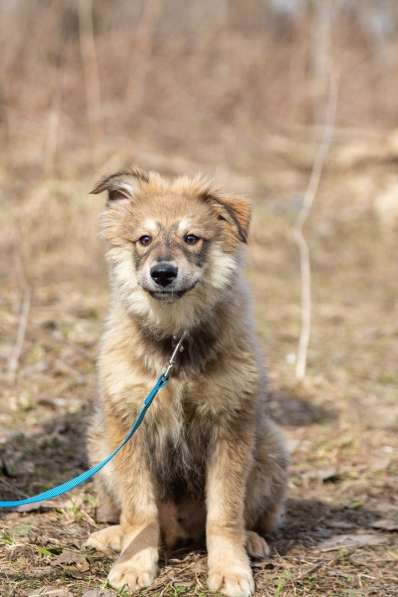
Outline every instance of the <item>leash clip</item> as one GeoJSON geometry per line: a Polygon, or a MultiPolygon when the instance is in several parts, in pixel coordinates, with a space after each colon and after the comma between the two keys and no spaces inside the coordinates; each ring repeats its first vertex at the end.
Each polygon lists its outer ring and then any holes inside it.
{"type": "Polygon", "coordinates": [[[176,345],[170,358],[166,369],[163,374],[163,380],[168,381],[170,373],[175,365],[178,353],[183,352],[184,348],[182,344],[186,336],[186,332],[183,332],[183,333],[180,338],[176,345]]]}

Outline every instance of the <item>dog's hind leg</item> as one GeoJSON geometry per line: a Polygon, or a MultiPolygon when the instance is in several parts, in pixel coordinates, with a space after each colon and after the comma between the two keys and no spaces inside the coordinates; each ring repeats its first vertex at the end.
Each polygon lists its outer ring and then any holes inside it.
{"type": "Polygon", "coordinates": [[[112,552],[121,552],[123,544],[123,530],[121,525],[113,525],[92,533],[84,544],[84,547],[92,548],[108,555],[112,554],[112,552]]]}
{"type": "MultiPolygon", "coordinates": [[[[112,491],[112,484],[113,480],[111,468],[107,468],[94,478],[97,501],[96,516],[97,522],[104,523],[115,523],[119,522],[120,516],[120,507],[118,504],[117,497],[112,491]]],[[[86,547],[91,547],[108,554],[115,551],[120,552],[122,548],[123,533],[120,525],[114,524],[112,526],[93,532],[89,537],[85,544],[86,547]]],[[[104,425],[101,413],[97,412],[93,418],[88,433],[88,442],[87,446],[89,459],[91,464],[95,464],[107,455],[106,445],[103,440],[104,436],[104,425]]]]}
{"type": "Polygon", "coordinates": [[[267,558],[270,554],[270,549],[265,539],[254,531],[246,531],[246,549],[249,556],[254,559],[263,559],[267,558]]]}
{"type": "Polygon", "coordinates": [[[174,501],[168,500],[159,504],[159,514],[161,533],[162,538],[167,548],[171,550],[175,548],[180,542],[184,542],[188,539],[188,535],[182,527],[178,519],[178,512],[177,507],[174,501]]]}
{"type": "Polygon", "coordinates": [[[205,535],[206,508],[203,500],[189,496],[184,496],[174,501],[170,500],[162,502],[159,507],[160,521],[161,531],[164,542],[168,549],[173,549],[180,544],[185,544],[189,543],[199,545],[204,541],[205,535]]]}
{"type": "MultiPolygon", "coordinates": [[[[288,467],[288,460],[287,451],[282,437],[277,427],[271,420],[266,419],[259,429],[256,443],[255,462],[248,479],[245,508],[246,526],[248,530],[247,551],[253,557],[260,557],[256,554],[264,553],[264,557],[269,554],[269,550],[260,545],[257,539],[249,531],[257,531],[262,535],[267,535],[280,524],[284,511],[284,505],[287,487],[288,467]]],[[[257,535],[258,539],[262,538],[257,535]]]]}
{"type": "MultiPolygon", "coordinates": [[[[95,485],[97,498],[96,521],[102,523],[115,523],[119,522],[120,516],[120,508],[117,504],[114,498],[107,487],[105,479],[100,474],[95,480],[95,485]]],[[[122,548],[123,535],[121,526],[117,524],[112,524],[112,526],[93,532],[85,543],[85,547],[90,547],[107,554],[114,552],[120,552],[122,548]]]]}
{"type": "MultiPolygon", "coordinates": [[[[97,475],[94,480],[97,499],[96,520],[102,523],[115,523],[119,522],[121,511],[116,494],[112,489],[114,482],[112,473],[112,469],[108,466],[97,475]]],[[[104,443],[105,428],[102,413],[99,411],[94,414],[88,430],[87,447],[90,464],[95,464],[102,459],[106,457],[109,451],[104,443]]]]}
{"type": "Polygon", "coordinates": [[[99,475],[95,480],[95,486],[97,498],[96,521],[102,523],[109,523],[114,524],[118,523],[120,519],[121,509],[117,504],[114,498],[108,489],[104,480],[99,475]]]}

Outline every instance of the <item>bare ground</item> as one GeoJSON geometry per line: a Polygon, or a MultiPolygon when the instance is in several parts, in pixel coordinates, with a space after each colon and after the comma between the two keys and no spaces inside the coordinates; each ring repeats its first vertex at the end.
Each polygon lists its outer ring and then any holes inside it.
{"type": "MultiPolygon", "coordinates": [[[[231,178],[234,189],[246,187],[257,198],[247,272],[255,294],[258,329],[267,354],[272,412],[289,439],[292,455],[289,500],[285,525],[271,538],[272,557],[254,565],[257,596],[337,596],[398,595],[398,400],[398,316],[396,254],[396,228],[381,221],[373,202],[381,183],[391,178],[396,158],[364,161],[354,151],[358,163],[328,169],[308,231],[314,274],[314,315],[308,374],[303,384],[295,381],[294,360],[300,325],[298,257],[290,231],[308,175],[308,165],[302,164],[301,144],[288,163],[276,150],[264,164],[246,164],[235,179],[227,169],[220,174],[221,181],[231,178]]],[[[106,311],[107,291],[101,248],[95,239],[98,199],[85,197],[92,180],[70,168],[48,181],[28,172],[0,172],[4,191],[1,225],[2,261],[0,307],[0,357],[2,368],[0,390],[0,492],[2,499],[30,495],[71,477],[85,468],[84,423],[95,391],[95,359],[101,323],[106,311]],[[15,347],[24,299],[28,323],[13,381],[8,362],[15,347]]],[[[92,485],[29,512],[0,512],[0,594],[6,596],[53,595],[119,596],[105,582],[110,560],[80,547],[89,533],[95,529],[95,498],[92,485]]],[[[171,596],[207,596],[205,556],[200,550],[163,554],[160,576],[152,588],[140,594],[171,596]]],[[[181,160],[167,169],[180,171],[186,164],[181,160]]],[[[156,159],[148,154],[144,166],[156,165],[156,159]]],[[[206,169],[208,165],[192,163],[188,169],[206,169]]],[[[341,162],[348,149],[341,146],[341,162]]]]}

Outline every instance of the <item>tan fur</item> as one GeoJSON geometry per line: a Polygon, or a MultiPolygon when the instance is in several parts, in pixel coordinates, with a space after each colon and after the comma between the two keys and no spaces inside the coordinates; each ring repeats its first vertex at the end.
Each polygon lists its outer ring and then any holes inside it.
{"type": "Polygon", "coordinates": [[[180,178],[169,183],[157,174],[134,170],[103,179],[94,192],[108,191],[108,206],[102,218],[103,233],[109,244],[107,257],[110,264],[112,301],[99,356],[99,397],[89,434],[89,452],[91,463],[97,462],[120,442],[138,411],[147,392],[166,365],[174,344],[173,338],[185,331],[189,335],[169,383],[159,394],[152,405],[141,428],[122,452],[101,474],[97,481],[99,504],[104,519],[120,515],[120,524],[93,533],[87,544],[105,551],[122,551],[121,555],[111,569],[109,580],[116,588],[126,585],[133,591],[149,585],[157,573],[159,543],[162,537],[168,548],[187,538],[198,539],[205,534],[208,548],[209,587],[234,597],[252,595],[254,586],[248,554],[254,557],[267,557],[269,549],[264,539],[254,532],[267,533],[277,525],[283,509],[287,476],[287,454],[279,432],[267,415],[263,360],[257,346],[247,289],[241,272],[250,216],[250,205],[246,200],[222,194],[201,179],[180,178]],[[146,290],[148,263],[167,254],[178,266],[184,281],[195,280],[196,286],[179,298],[160,302],[146,290]],[[183,235],[192,233],[200,238],[194,248],[185,247],[183,235]],[[151,234],[152,249],[144,249],[138,240],[142,234],[151,234]]]}

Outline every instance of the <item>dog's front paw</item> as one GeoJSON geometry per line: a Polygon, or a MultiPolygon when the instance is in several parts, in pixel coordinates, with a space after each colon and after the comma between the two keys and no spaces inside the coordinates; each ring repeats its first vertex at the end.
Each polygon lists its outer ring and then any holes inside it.
{"type": "Polygon", "coordinates": [[[122,548],[122,544],[123,534],[121,525],[114,525],[95,532],[91,534],[83,546],[86,547],[93,548],[108,555],[113,551],[120,552],[122,548]]]}
{"type": "Polygon", "coordinates": [[[147,549],[126,561],[116,562],[111,569],[108,578],[111,585],[116,589],[127,588],[131,591],[137,591],[142,588],[150,586],[157,574],[157,558],[151,549],[147,549]]]}
{"type": "Polygon", "coordinates": [[[228,567],[226,566],[209,570],[208,585],[211,591],[218,591],[229,597],[248,597],[254,593],[254,581],[250,566],[245,567],[241,566],[236,567],[232,566],[228,567]]]}

